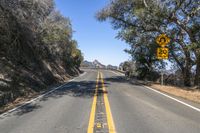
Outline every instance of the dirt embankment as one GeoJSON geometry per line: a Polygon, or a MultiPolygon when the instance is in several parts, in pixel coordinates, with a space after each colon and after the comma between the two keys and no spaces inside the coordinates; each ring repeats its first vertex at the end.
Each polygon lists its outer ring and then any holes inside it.
{"type": "Polygon", "coordinates": [[[135,80],[131,80],[129,81],[135,84],[140,84],[148,86],[159,91],[173,95],[179,97],[192,101],[198,103],[200,103],[200,90],[196,89],[198,88],[192,87],[181,87],[166,85],[161,85],[157,83],[149,82],[151,81],[145,81],[139,80],[133,79],[135,80]]]}
{"type": "Polygon", "coordinates": [[[190,100],[197,103],[200,103],[200,91],[192,88],[180,87],[170,86],[162,85],[164,86],[157,84],[153,84],[149,86],[157,90],[170,94],[186,99],[190,100]]]}
{"type": "MultiPolygon", "coordinates": [[[[1,113],[12,108],[17,105],[18,105],[23,102],[35,97],[41,93],[54,86],[61,84],[65,82],[71,78],[78,75],[80,72],[80,70],[76,68],[68,68],[70,69],[66,70],[63,65],[55,62],[48,62],[44,60],[39,63],[37,62],[32,62],[32,65],[28,66],[18,65],[18,66],[13,64],[8,66],[8,62],[0,62],[1,67],[0,74],[0,113],[1,113]]],[[[31,64],[30,61],[29,64],[31,64]]]]}
{"type": "Polygon", "coordinates": [[[18,103],[20,97],[27,97],[36,95],[46,90],[50,86],[62,83],[70,78],[79,74],[79,67],[83,57],[81,51],[79,50],[77,41],[73,39],[73,29],[70,20],[66,17],[62,16],[57,10],[54,5],[55,5],[53,0],[30,0],[28,3],[27,0],[13,0],[16,2],[12,2],[7,0],[1,0],[0,5],[0,19],[1,17],[0,26],[0,107],[2,108],[9,103],[16,102],[18,103]]]}

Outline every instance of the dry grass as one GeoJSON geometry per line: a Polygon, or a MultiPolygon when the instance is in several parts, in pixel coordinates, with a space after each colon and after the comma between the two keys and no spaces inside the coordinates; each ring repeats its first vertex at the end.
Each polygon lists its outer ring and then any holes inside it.
{"type": "Polygon", "coordinates": [[[195,102],[200,103],[200,92],[199,90],[195,90],[190,88],[183,88],[171,86],[163,86],[156,84],[152,84],[151,87],[157,90],[168,93],[169,94],[176,95],[174,96],[182,97],[182,98],[190,100],[195,102]]]}

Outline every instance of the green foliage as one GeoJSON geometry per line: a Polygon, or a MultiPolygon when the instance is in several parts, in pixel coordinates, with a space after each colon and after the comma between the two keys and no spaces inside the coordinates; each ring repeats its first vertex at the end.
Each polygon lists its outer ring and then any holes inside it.
{"type": "Polygon", "coordinates": [[[199,54],[198,49],[200,30],[200,13],[199,2],[196,0],[166,0],[164,1],[160,0],[156,1],[150,0],[113,0],[109,5],[97,13],[97,20],[102,21],[108,20],[112,23],[113,28],[119,31],[117,38],[121,39],[130,45],[130,50],[126,50],[132,57],[137,63],[136,67],[139,73],[145,78],[151,71],[153,72],[162,66],[163,62],[156,59],[155,55],[155,51],[156,47],[155,40],[156,36],[162,33],[166,33],[171,39],[171,43],[169,44],[170,56],[170,61],[173,63],[178,65],[182,72],[183,78],[184,76],[185,85],[190,86],[190,80],[191,70],[192,66],[197,65],[196,72],[200,71],[200,64],[196,63],[198,55],[199,54]]]}
{"type": "Polygon", "coordinates": [[[72,39],[73,30],[72,29],[71,23],[69,19],[64,17],[58,12],[54,11],[48,16],[46,20],[43,24],[42,29],[42,33],[41,31],[40,35],[42,42],[41,44],[46,45],[52,56],[54,58],[57,60],[58,60],[62,61],[66,68],[74,67],[79,68],[80,65],[83,59],[81,51],[77,48],[78,46],[76,41],[72,39]]]}
{"type": "Polygon", "coordinates": [[[11,91],[17,94],[20,86],[18,80],[29,88],[35,88],[40,89],[48,85],[59,81],[69,76],[73,76],[79,72],[79,67],[83,59],[81,51],[78,48],[76,41],[73,40],[73,31],[71,23],[69,19],[62,16],[59,12],[55,11],[54,4],[54,0],[0,0],[0,5],[0,66],[3,66],[0,71],[0,75],[7,78],[2,80],[9,81],[10,86],[12,86],[11,91]],[[74,73],[70,73],[68,72],[73,69],[74,73]]]}
{"type": "Polygon", "coordinates": [[[135,62],[131,61],[126,61],[122,63],[121,62],[121,66],[123,70],[123,71],[127,72],[124,74],[128,77],[133,77],[137,76],[136,69],[136,68],[135,64],[136,66],[135,62]]]}
{"type": "MultiPolygon", "coordinates": [[[[0,11],[3,18],[0,24],[1,29],[1,43],[2,43],[0,47],[2,51],[0,52],[4,52],[2,56],[5,56],[13,60],[20,62],[21,59],[14,57],[9,53],[12,52],[16,53],[18,57],[23,57],[25,53],[24,54],[23,50],[30,50],[28,54],[32,54],[32,58],[45,59],[52,59],[57,60],[64,62],[69,55],[65,55],[65,53],[69,53],[73,54],[80,50],[77,49],[77,45],[72,44],[73,40],[72,39],[73,30],[69,19],[64,17],[58,12],[54,10],[54,4],[52,0],[46,0],[42,1],[32,0],[24,1],[26,0],[16,0],[14,3],[4,0],[0,4],[0,11]],[[6,47],[10,45],[12,47],[6,47]]],[[[81,56],[81,54],[78,55],[81,56]]]]}

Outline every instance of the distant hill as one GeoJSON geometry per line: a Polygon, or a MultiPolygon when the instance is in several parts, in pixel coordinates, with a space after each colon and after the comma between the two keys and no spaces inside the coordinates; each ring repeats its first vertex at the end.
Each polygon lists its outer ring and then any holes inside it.
{"type": "Polygon", "coordinates": [[[109,65],[107,66],[101,63],[97,60],[95,60],[92,62],[86,60],[82,62],[81,67],[95,68],[102,68],[113,69],[117,69],[118,67],[117,66],[109,65]]]}
{"type": "Polygon", "coordinates": [[[117,66],[109,65],[108,64],[107,69],[118,69],[118,67],[117,66]]]}
{"type": "Polygon", "coordinates": [[[97,60],[95,60],[92,62],[86,60],[82,62],[81,67],[85,67],[94,68],[106,68],[106,66],[101,63],[97,60]]]}
{"type": "Polygon", "coordinates": [[[93,63],[97,68],[106,68],[106,66],[102,64],[97,60],[94,60],[93,63]]]}
{"type": "Polygon", "coordinates": [[[85,60],[85,61],[82,62],[81,67],[84,67],[95,68],[95,64],[94,66],[93,62],[90,62],[85,60]]]}

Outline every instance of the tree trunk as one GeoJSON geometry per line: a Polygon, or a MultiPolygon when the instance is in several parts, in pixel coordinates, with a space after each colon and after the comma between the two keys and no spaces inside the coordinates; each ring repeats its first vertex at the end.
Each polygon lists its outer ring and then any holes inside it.
{"type": "Polygon", "coordinates": [[[185,62],[185,66],[178,60],[177,56],[175,56],[172,52],[172,57],[174,58],[176,62],[179,66],[181,70],[183,78],[184,86],[186,86],[190,87],[191,85],[191,68],[192,64],[191,66],[191,60],[188,52],[185,52],[185,57],[186,55],[185,62]]]}
{"type": "Polygon", "coordinates": [[[186,69],[185,69],[183,73],[183,76],[184,86],[190,87],[191,85],[191,74],[190,70],[186,69]]]}
{"type": "Polygon", "coordinates": [[[190,54],[188,51],[185,51],[185,57],[186,55],[185,61],[185,65],[183,75],[184,81],[184,85],[188,87],[192,86],[191,85],[191,68],[192,66],[190,54]]]}
{"type": "Polygon", "coordinates": [[[196,69],[195,82],[195,86],[199,87],[197,88],[200,89],[200,53],[197,58],[196,65],[196,69]]]}

